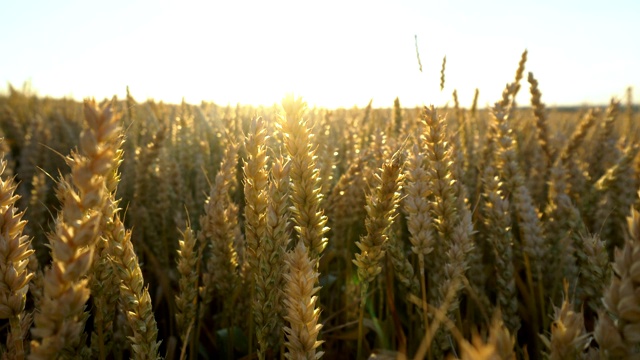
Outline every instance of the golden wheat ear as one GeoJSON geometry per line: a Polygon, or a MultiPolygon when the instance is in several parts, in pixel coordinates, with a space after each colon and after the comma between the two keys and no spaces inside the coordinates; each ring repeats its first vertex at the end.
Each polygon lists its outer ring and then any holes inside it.
{"type": "MultiPolygon", "coordinates": [[[[25,308],[29,284],[34,275],[29,267],[30,257],[35,251],[31,249],[30,240],[22,233],[27,222],[21,219],[25,213],[17,211],[16,204],[19,198],[15,193],[17,186],[11,178],[5,180],[0,178],[0,319],[9,319],[9,334],[7,338],[7,355],[15,359],[24,359],[25,353],[24,339],[22,327],[26,317],[25,308]]],[[[6,162],[3,158],[0,162],[0,176],[5,172],[6,162]]]]}
{"type": "Polygon", "coordinates": [[[289,223],[289,176],[290,162],[285,161],[283,157],[276,157],[271,168],[271,179],[268,191],[268,204],[266,216],[266,233],[261,246],[261,250],[258,256],[259,263],[256,275],[256,296],[254,302],[256,330],[259,347],[258,357],[265,357],[269,349],[277,351],[283,343],[283,335],[280,330],[283,326],[286,310],[283,304],[283,294],[282,290],[286,284],[284,277],[286,271],[285,258],[285,252],[290,240],[289,223]]]}
{"type": "MultiPolygon", "coordinates": [[[[236,245],[236,240],[239,218],[237,207],[231,197],[232,190],[236,185],[236,169],[238,162],[238,145],[230,140],[226,146],[220,168],[210,189],[209,195],[204,205],[204,213],[200,218],[200,229],[198,237],[203,255],[203,269],[199,294],[201,298],[201,308],[198,321],[202,322],[206,319],[207,311],[215,295],[219,295],[223,300],[222,315],[229,327],[237,322],[233,315],[238,313],[235,308],[235,297],[231,295],[240,288],[242,281],[240,271],[242,267],[239,261],[240,257],[236,245]]],[[[251,279],[246,279],[249,284],[251,279]]]]}
{"type": "Polygon", "coordinates": [[[327,240],[324,236],[329,229],[326,227],[327,219],[320,205],[322,184],[316,167],[315,150],[312,144],[312,136],[303,115],[308,105],[300,98],[287,97],[283,100],[282,105],[286,113],[280,116],[280,120],[278,124],[285,135],[285,147],[291,159],[290,177],[291,181],[291,200],[293,204],[292,216],[296,225],[295,229],[300,238],[310,250],[312,258],[319,258],[327,244],[327,240]]]}
{"type": "Polygon", "coordinates": [[[549,350],[549,359],[573,359],[580,358],[589,344],[591,340],[590,334],[586,332],[584,325],[584,317],[582,312],[574,312],[573,305],[569,300],[569,284],[565,279],[564,284],[564,294],[565,298],[560,308],[555,308],[555,313],[551,327],[551,333],[549,338],[541,336],[543,342],[549,350]]]}
{"type": "Polygon", "coordinates": [[[44,295],[40,304],[40,311],[34,317],[35,327],[32,332],[36,339],[31,344],[31,358],[42,359],[59,356],[62,351],[84,351],[83,335],[84,323],[87,317],[84,308],[90,294],[86,277],[92,265],[96,243],[100,240],[102,210],[108,199],[107,180],[117,160],[115,142],[121,133],[119,118],[114,115],[110,105],[100,110],[93,101],[85,101],[84,112],[87,127],[80,135],[80,152],[74,152],[66,160],[71,169],[71,183],[62,180],[58,192],[61,196],[62,207],[55,224],[55,230],[50,236],[52,263],[52,267],[46,271],[44,282],[44,295]]]}
{"type": "Polygon", "coordinates": [[[158,329],[148,288],[145,284],[141,268],[131,240],[131,232],[126,230],[116,215],[115,220],[116,235],[111,238],[115,243],[112,250],[112,262],[120,281],[120,293],[119,302],[126,317],[126,322],[133,335],[129,337],[134,359],[157,359],[160,344],[157,340],[158,329]]]}
{"type": "MultiPolygon", "coordinates": [[[[245,227],[245,247],[247,263],[246,271],[251,299],[255,299],[258,294],[264,301],[264,295],[268,291],[263,284],[257,284],[256,278],[261,270],[259,266],[263,243],[265,241],[267,220],[266,215],[268,203],[268,192],[267,185],[268,181],[266,147],[267,134],[265,121],[261,117],[252,119],[249,131],[245,137],[244,146],[246,157],[243,168],[244,178],[244,189],[245,205],[244,209],[245,227]]],[[[260,311],[262,304],[253,300],[250,316],[249,339],[249,352],[253,352],[253,339],[254,325],[258,336],[259,348],[258,353],[260,360],[264,358],[268,345],[262,332],[267,321],[260,311]]]]}
{"type": "Polygon", "coordinates": [[[394,156],[391,160],[387,161],[374,175],[370,185],[370,193],[367,197],[367,217],[365,221],[365,225],[367,232],[356,244],[360,251],[352,261],[357,267],[358,277],[361,281],[360,315],[358,343],[358,358],[361,358],[362,346],[363,317],[365,304],[367,300],[367,293],[369,286],[377,277],[381,273],[388,239],[388,231],[397,215],[396,210],[399,204],[401,184],[404,177],[400,160],[398,156],[394,156]]]}
{"type": "Polygon", "coordinates": [[[289,324],[283,328],[287,339],[285,344],[288,350],[284,357],[288,359],[318,359],[324,354],[315,350],[324,342],[317,339],[322,326],[319,322],[320,310],[316,308],[317,298],[316,294],[320,288],[315,286],[319,275],[316,269],[316,260],[309,257],[308,251],[303,242],[299,242],[295,249],[287,254],[285,261],[287,265],[287,272],[284,276],[286,283],[284,293],[284,303],[287,310],[285,319],[289,324]]]}
{"type": "Polygon", "coordinates": [[[199,256],[196,246],[197,240],[193,231],[189,225],[181,233],[183,238],[179,240],[178,261],[177,269],[180,275],[179,284],[179,293],[176,297],[176,306],[178,311],[176,314],[176,321],[180,334],[180,338],[185,349],[189,341],[190,335],[196,322],[198,309],[198,271],[197,273],[199,256]]]}

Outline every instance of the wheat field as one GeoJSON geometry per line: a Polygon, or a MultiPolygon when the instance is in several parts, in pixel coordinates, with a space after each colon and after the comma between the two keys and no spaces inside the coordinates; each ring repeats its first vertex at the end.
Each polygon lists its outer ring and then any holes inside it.
{"type": "Polygon", "coordinates": [[[608,107],[546,109],[541,87],[532,72],[525,73],[526,51],[511,81],[487,109],[473,99],[459,100],[455,90],[447,104],[404,109],[398,98],[391,108],[318,109],[291,95],[275,107],[221,106],[211,103],[172,105],[154,101],[138,102],[128,91],[125,99],[75,101],[37,97],[11,88],[0,100],[2,175],[0,182],[0,334],[2,359],[581,359],[630,359],[640,357],[640,147],[640,128],[629,90],[626,100],[612,99],[608,107]],[[516,103],[517,94],[531,102],[516,103]]]}

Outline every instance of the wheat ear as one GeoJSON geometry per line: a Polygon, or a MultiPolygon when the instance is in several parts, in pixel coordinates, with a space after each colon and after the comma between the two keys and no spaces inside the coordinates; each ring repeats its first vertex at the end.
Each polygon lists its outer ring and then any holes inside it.
{"type": "Polygon", "coordinates": [[[586,331],[584,325],[584,317],[582,312],[575,312],[572,305],[569,300],[569,284],[565,280],[565,298],[561,308],[555,308],[554,320],[551,325],[551,333],[550,338],[540,337],[549,350],[549,360],[576,359],[581,358],[584,350],[588,345],[591,340],[590,336],[586,331]]]}
{"type": "MultiPolygon", "coordinates": [[[[16,359],[24,359],[25,355],[24,340],[22,328],[22,323],[25,318],[25,312],[26,296],[29,289],[29,283],[34,275],[28,267],[30,257],[34,252],[30,246],[30,240],[22,233],[27,222],[21,219],[25,213],[17,211],[16,204],[20,196],[15,195],[17,184],[11,179],[0,179],[0,319],[8,319],[10,328],[7,343],[7,354],[16,359]]],[[[7,162],[3,159],[0,163],[0,176],[4,173],[7,162]]]]}
{"type": "Polygon", "coordinates": [[[111,235],[114,228],[113,218],[119,210],[118,207],[119,201],[115,200],[115,194],[120,180],[119,167],[122,162],[123,154],[122,145],[124,141],[122,135],[114,139],[108,146],[115,150],[114,165],[106,179],[106,190],[110,195],[103,206],[100,227],[103,235],[96,244],[95,252],[97,256],[90,272],[90,285],[93,304],[94,326],[91,336],[91,346],[92,356],[105,360],[110,354],[112,347],[114,320],[117,313],[116,308],[119,296],[119,276],[115,276],[113,265],[109,257],[111,249],[111,235]]]}
{"type": "MultiPolygon", "coordinates": [[[[259,259],[261,252],[261,248],[266,232],[267,192],[268,176],[266,166],[268,159],[266,155],[266,148],[265,144],[267,139],[265,121],[260,117],[251,121],[249,132],[245,138],[246,159],[243,166],[244,178],[244,187],[245,205],[244,209],[245,219],[245,233],[247,266],[249,287],[252,299],[256,299],[256,293],[264,294],[266,289],[256,287],[256,276],[259,270],[259,259]]],[[[250,315],[249,346],[249,351],[253,352],[253,327],[255,323],[257,333],[263,330],[266,320],[259,312],[260,304],[254,301],[250,315]]],[[[267,345],[264,341],[259,344],[259,358],[263,360],[267,345]]]]}
{"type": "Polygon", "coordinates": [[[547,114],[544,103],[541,100],[541,93],[538,87],[538,82],[534,77],[532,72],[529,72],[528,77],[528,81],[530,84],[531,102],[536,122],[538,142],[546,157],[546,162],[547,166],[550,165],[554,157],[549,140],[549,134],[547,114]]]}
{"type": "Polygon", "coordinates": [[[409,239],[412,245],[411,249],[418,257],[418,267],[422,300],[423,326],[428,329],[427,306],[426,269],[425,257],[433,251],[435,244],[435,237],[433,233],[433,227],[428,198],[431,193],[429,186],[429,177],[426,168],[426,160],[424,154],[416,144],[409,158],[407,172],[406,170],[407,182],[405,188],[406,196],[403,200],[404,208],[407,215],[407,225],[410,235],[409,239]]]}
{"type": "Polygon", "coordinates": [[[108,197],[106,189],[106,178],[114,166],[113,162],[116,157],[115,150],[109,145],[119,136],[121,130],[118,119],[113,114],[110,105],[102,110],[96,110],[95,103],[87,101],[85,105],[85,117],[88,127],[80,134],[80,152],[75,152],[66,160],[71,168],[71,175],[73,186],[62,181],[61,188],[64,193],[62,200],[62,208],[55,225],[55,231],[50,238],[52,253],[52,267],[45,272],[45,289],[39,313],[34,317],[35,327],[32,332],[37,339],[31,343],[31,359],[43,359],[59,356],[64,347],[78,347],[85,321],[84,306],[90,294],[85,277],[92,265],[95,245],[100,237],[99,230],[101,211],[108,197]]]}
{"type": "Polygon", "coordinates": [[[443,279],[444,273],[446,244],[451,244],[451,240],[458,218],[454,185],[455,180],[452,176],[451,170],[452,154],[447,142],[447,136],[444,117],[439,116],[434,106],[424,108],[422,115],[422,120],[425,130],[423,137],[424,147],[423,151],[427,165],[428,186],[431,194],[429,207],[433,220],[432,225],[438,240],[434,244],[434,250],[431,255],[433,261],[434,269],[430,273],[430,281],[439,286],[430,287],[430,295],[432,300],[442,300],[448,289],[440,287],[444,283],[443,279]],[[442,294],[438,293],[439,290],[445,291],[442,294]]]}
{"type": "MultiPolygon", "coordinates": [[[[201,230],[198,236],[202,246],[209,246],[211,254],[206,262],[206,271],[203,271],[202,280],[202,285],[199,289],[203,308],[207,307],[212,300],[216,290],[223,294],[227,295],[232,293],[239,277],[238,270],[238,255],[234,244],[235,238],[235,223],[237,219],[230,195],[230,190],[235,180],[238,148],[234,143],[230,142],[225,149],[224,157],[205,205],[205,213],[200,217],[201,230]]],[[[231,311],[229,303],[224,311],[231,311]]],[[[204,309],[200,314],[201,317],[205,315],[204,309]]],[[[226,298],[231,299],[231,295],[226,298]]]]}
{"type": "Polygon", "coordinates": [[[180,334],[180,338],[183,343],[183,349],[189,342],[189,335],[196,322],[198,307],[197,299],[198,295],[198,265],[199,255],[195,245],[197,241],[194,232],[188,224],[186,229],[181,232],[182,238],[179,242],[178,259],[178,263],[177,268],[180,275],[179,284],[179,293],[176,297],[176,306],[178,311],[176,314],[176,321],[180,334]]]}
{"type": "Polygon", "coordinates": [[[299,242],[295,249],[286,255],[287,272],[284,276],[286,283],[284,290],[284,302],[287,312],[285,319],[289,324],[284,329],[287,339],[286,346],[288,351],[285,355],[287,359],[296,360],[304,360],[319,359],[324,353],[315,351],[323,342],[316,339],[322,327],[319,323],[320,310],[316,308],[317,296],[314,295],[321,289],[315,286],[319,275],[316,269],[316,260],[310,258],[306,247],[303,242],[299,242]]]}
{"type": "Polygon", "coordinates": [[[359,278],[362,282],[361,289],[360,318],[359,326],[358,359],[361,359],[362,341],[362,330],[364,307],[366,302],[368,286],[382,271],[382,260],[385,255],[385,244],[388,238],[387,231],[395,218],[400,196],[401,182],[403,178],[402,169],[397,153],[393,158],[385,163],[373,177],[370,187],[370,194],[367,198],[367,217],[365,221],[365,226],[367,230],[367,235],[362,237],[356,244],[361,252],[355,255],[353,262],[358,268],[357,273],[359,278]]]}
{"type": "Polygon", "coordinates": [[[497,301],[500,313],[509,330],[515,333],[520,328],[520,319],[518,315],[518,304],[515,277],[513,239],[511,227],[511,218],[509,208],[509,202],[501,188],[502,185],[495,169],[491,166],[486,166],[483,172],[484,192],[485,200],[483,212],[486,231],[487,241],[491,244],[494,251],[497,294],[497,301]]]}
{"type": "Polygon", "coordinates": [[[288,230],[288,219],[290,215],[288,209],[289,187],[289,176],[290,163],[285,161],[282,157],[276,157],[271,168],[271,181],[269,185],[269,202],[267,210],[267,220],[266,235],[259,255],[259,263],[256,276],[256,299],[254,303],[256,310],[256,324],[260,323],[256,331],[260,347],[259,352],[259,357],[264,357],[268,348],[276,349],[282,342],[282,335],[278,330],[282,328],[285,309],[282,303],[283,295],[281,290],[285,287],[284,274],[286,270],[284,264],[285,252],[290,239],[290,234],[288,230]]]}
{"type": "Polygon", "coordinates": [[[586,300],[588,305],[595,311],[600,311],[603,307],[601,296],[610,280],[611,276],[611,266],[606,248],[605,242],[596,235],[582,235],[581,240],[583,244],[582,247],[585,259],[581,267],[582,275],[580,279],[580,286],[581,294],[586,300]]]}
{"type": "Polygon", "coordinates": [[[144,280],[140,265],[131,240],[131,233],[125,229],[117,214],[114,218],[113,230],[109,236],[112,243],[111,250],[111,258],[120,282],[120,303],[126,316],[127,323],[133,334],[129,338],[133,352],[133,358],[137,360],[155,359],[159,358],[158,352],[160,344],[157,340],[157,326],[148,289],[144,284],[144,280]]]}
{"type": "Polygon", "coordinates": [[[595,333],[596,338],[604,354],[616,358],[637,357],[640,351],[640,318],[637,314],[640,307],[640,265],[640,213],[632,207],[631,214],[627,219],[629,234],[625,242],[624,247],[615,249],[615,258],[613,264],[614,275],[610,285],[604,294],[604,303],[606,308],[612,317],[601,311],[595,333]]]}
{"type": "Polygon", "coordinates": [[[516,360],[517,358],[514,350],[515,338],[510,333],[502,321],[502,318],[499,311],[497,311],[491,325],[488,338],[486,342],[476,333],[472,335],[472,342],[470,343],[465,340],[460,341],[461,360],[516,360]]]}
{"type": "Polygon", "coordinates": [[[319,258],[327,244],[327,240],[323,235],[329,230],[326,226],[327,219],[320,205],[321,199],[321,184],[316,167],[315,152],[311,144],[312,136],[302,117],[307,105],[301,98],[296,99],[291,96],[283,100],[282,105],[285,110],[286,115],[280,116],[279,125],[285,135],[285,146],[291,158],[291,168],[290,172],[291,184],[291,199],[293,204],[292,213],[295,224],[295,228],[300,238],[309,249],[312,258],[319,258]]]}
{"type": "Polygon", "coordinates": [[[440,91],[443,91],[445,84],[445,76],[446,60],[446,56],[444,56],[442,62],[442,64],[440,74],[440,91]]]}
{"type": "Polygon", "coordinates": [[[538,279],[542,272],[542,261],[545,255],[545,247],[540,218],[529,191],[525,184],[525,179],[517,158],[516,149],[516,141],[506,113],[501,104],[497,103],[493,110],[494,123],[497,128],[497,141],[498,145],[496,162],[504,185],[505,192],[511,194],[511,203],[515,210],[522,252],[527,256],[532,265],[534,279],[538,279]]]}

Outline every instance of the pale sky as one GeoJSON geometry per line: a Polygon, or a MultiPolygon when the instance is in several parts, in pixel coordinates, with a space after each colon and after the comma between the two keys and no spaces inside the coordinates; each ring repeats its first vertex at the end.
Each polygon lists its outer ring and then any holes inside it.
{"type": "MultiPolygon", "coordinates": [[[[114,95],[123,96],[127,84],[136,100],[154,99],[178,103],[183,96],[188,102],[213,101],[222,105],[239,103],[272,105],[291,92],[300,95],[312,105],[331,107],[365,106],[371,98],[378,107],[391,106],[396,95],[404,106],[444,103],[455,88],[464,106],[470,105],[475,87],[480,88],[480,106],[497,101],[505,84],[512,80],[522,50],[529,49],[529,59],[526,71],[533,71],[540,84],[543,100],[548,105],[604,104],[613,96],[623,98],[626,87],[633,86],[640,99],[640,1],[543,0],[539,1],[347,1],[145,1],[33,1],[25,0],[0,2],[0,91],[7,92],[9,82],[18,88],[28,79],[39,95],[104,98],[114,95]],[[441,60],[447,55],[446,83],[443,94],[439,89],[441,60]],[[417,37],[424,72],[419,73],[413,35],[417,37]]],[[[527,91],[522,91],[520,103],[528,101],[527,91]]]]}

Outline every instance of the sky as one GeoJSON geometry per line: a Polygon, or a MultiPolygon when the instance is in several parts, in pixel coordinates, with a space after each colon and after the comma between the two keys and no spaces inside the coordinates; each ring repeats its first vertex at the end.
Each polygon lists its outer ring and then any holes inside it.
{"type": "MultiPolygon", "coordinates": [[[[475,88],[480,90],[480,106],[486,106],[498,100],[506,83],[512,81],[522,51],[528,50],[527,72],[532,71],[539,82],[543,100],[548,106],[567,105],[605,104],[612,97],[623,98],[628,87],[640,88],[640,0],[593,1],[589,0],[487,1],[464,0],[416,1],[281,1],[172,1],[114,0],[110,2],[70,0],[25,0],[0,2],[0,92],[8,92],[8,83],[19,89],[27,80],[38,95],[74,98],[124,96],[127,85],[138,102],[151,98],[168,102],[180,102],[183,97],[188,102],[212,101],[222,105],[238,103],[272,105],[289,93],[301,96],[311,105],[327,107],[365,106],[371,98],[375,107],[389,107],[397,96],[404,107],[445,103],[455,88],[463,106],[470,106],[475,88]],[[446,55],[445,89],[440,92],[440,67],[446,55]],[[415,35],[422,64],[422,73],[418,68],[415,35]]],[[[521,91],[519,103],[528,101],[526,91],[521,91]]]]}

